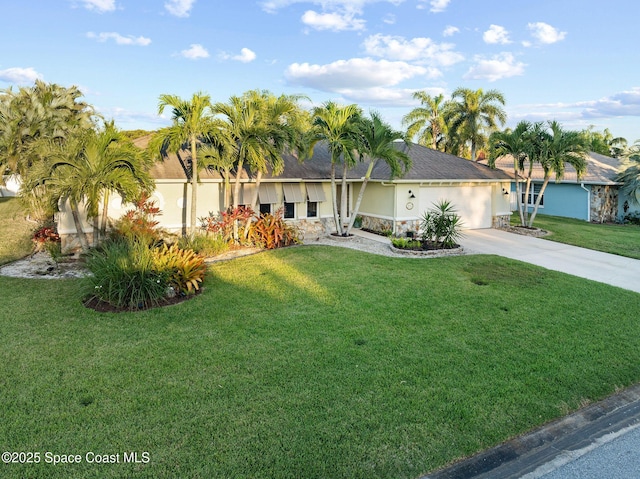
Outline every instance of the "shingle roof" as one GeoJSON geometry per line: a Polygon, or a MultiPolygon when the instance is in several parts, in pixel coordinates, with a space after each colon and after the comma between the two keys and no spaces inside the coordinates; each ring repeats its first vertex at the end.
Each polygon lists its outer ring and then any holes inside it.
{"type": "MultiPolygon", "coordinates": [[[[415,144],[407,145],[401,142],[395,144],[397,148],[407,153],[412,161],[411,169],[399,180],[408,181],[467,181],[490,180],[509,180],[512,176],[499,169],[492,169],[485,165],[415,144]]],[[[311,157],[302,162],[294,154],[285,154],[283,159],[285,164],[283,173],[276,176],[265,174],[264,179],[275,178],[282,180],[304,179],[311,180],[329,180],[331,160],[327,144],[322,142],[316,145],[311,157]]],[[[155,164],[150,173],[154,179],[186,179],[185,165],[190,163],[190,153],[186,148],[177,153],[166,153],[163,161],[155,164]]],[[[371,176],[371,181],[391,181],[391,171],[383,161],[378,161],[371,176]]],[[[365,174],[368,166],[367,162],[361,162],[348,172],[348,179],[361,179],[365,174]]],[[[201,179],[221,179],[221,175],[214,171],[202,172],[201,179]]],[[[150,135],[134,140],[137,147],[144,148],[149,144],[150,135]]],[[[338,167],[336,173],[339,178],[343,171],[338,167]]]]}
{"type": "MultiPolygon", "coordinates": [[[[619,170],[619,159],[609,157],[590,151],[585,159],[587,164],[587,171],[579,180],[576,171],[571,165],[567,164],[562,183],[570,183],[583,182],[587,184],[597,184],[612,185],[619,184],[614,180],[619,170]]],[[[509,155],[498,158],[496,161],[496,168],[501,169],[507,172],[513,172],[513,157],[509,155]]],[[[532,179],[542,181],[544,178],[544,171],[539,164],[534,164],[532,179]]],[[[555,182],[555,174],[551,179],[555,182]]]]}
{"type": "MultiPolygon", "coordinates": [[[[399,141],[395,146],[409,155],[412,162],[411,168],[404,176],[395,179],[406,181],[427,181],[431,180],[444,181],[510,180],[511,176],[500,170],[494,170],[486,166],[449,154],[441,152],[415,144],[407,145],[399,141]]],[[[331,162],[329,151],[326,143],[320,143],[315,146],[312,157],[301,163],[292,155],[285,155],[285,168],[279,179],[329,179],[331,162]]],[[[371,180],[386,181],[391,180],[391,169],[382,161],[378,161],[372,171],[371,180]]],[[[368,167],[368,162],[361,162],[347,173],[349,179],[358,179],[363,178],[368,167]]],[[[336,173],[339,177],[342,172],[339,166],[336,173]]]]}

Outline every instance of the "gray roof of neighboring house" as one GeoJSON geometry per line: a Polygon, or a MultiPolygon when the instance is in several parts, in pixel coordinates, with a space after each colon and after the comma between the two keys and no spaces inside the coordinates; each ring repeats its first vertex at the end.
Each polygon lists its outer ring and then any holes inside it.
{"type": "MultiPolygon", "coordinates": [[[[413,164],[408,172],[397,180],[408,181],[466,181],[511,180],[511,175],[499,169],[492,169],[485,165],[415,144],[407,145],[398,141],[396,147],[407,153],[413,164]]],[[[285,154],[284,159],[285,166],[282,174],[275,176],[264,174],[263,179],[291,180],[296,179],[319,180],[329,180],[331,160],[327,144],[321,142],[315,146],[311,157],[301,163],[294,154],[285,154]]],[[[186,166],[190,163],[190,152],[183,148],[178,154],[166,153],[164,161],[156,163],[151,170],[152,177],[156,179],[186,179],[186,166]]],[[[371,181],[391,181],[391,171],[383,161],[377,161],[371,176],[371,181]]],[[[348,179],[361,179],[366,173],[368,162],[361,162],[348,172],[348,179]]],[[[214,171],[201,172],[201,179],[222,179],[221,175],[214,171]]],[[[148,145],[150,135],[134,141],[137,146],[144,148],[148,145]]],[[[342,170],[339,164],[336,172],[337,178],[341,177],[342,170]]]]}
{"type": "MultiPolygon", "coordinates": [[[[585,174],[578,180],[576,170],[567,163],[562,183],[572,183],[583,182],[587,184],[596,184],[613,185],[618,184],[615,180],[620,164],[618,159],[606,156],[593,152],[589,152],[586,158],[587,170],[585,174]]],[[[512,174],[513,176],[513,157],[509,155],[498,158],[496,161],[496,167],[512,174]]],[[[544,178],[544,171],[539,164],[534,164],[532,179],[542,181],[544,178]]],[[[555,181],[555,175],[552,175],[551,181],[555,181]]]]}

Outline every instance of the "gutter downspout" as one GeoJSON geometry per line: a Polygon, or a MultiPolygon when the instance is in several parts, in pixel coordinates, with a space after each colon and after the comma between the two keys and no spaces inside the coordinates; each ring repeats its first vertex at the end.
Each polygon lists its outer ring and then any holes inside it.
{"type": "Polygon", "coordinates": [[[590,190],[584,186],[584,182],[580,182],[580,187],[587,192],[587,220],[590,224],[591,220],[591,213],[590,194],[590,190]]]}

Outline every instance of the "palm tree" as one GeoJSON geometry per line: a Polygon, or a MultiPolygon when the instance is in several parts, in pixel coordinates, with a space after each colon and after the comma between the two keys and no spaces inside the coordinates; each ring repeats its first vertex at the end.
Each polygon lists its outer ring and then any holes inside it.
{"type": "Polygon", "coordinates": [[[622,183],[620,191],[628,196],[633,204],[640,205],[640,140],[637,140],[631,147],[626,148],[622,155],[621,155],[624,159],[622,166],[622,170],[617,176],[616,180],[622,183]]]}
{"type": "Polygon", "coordinates": [[[542,140],[538,158],[544,172],[544,177],[542,185],[529,220],[528,226],[532,227],[536,215],[545,190],[552,175],[555,174],[556,181],[561,181],[564,176],[566,164],[573,166],[579,179],[586,171],[586,163],[585,158],[587,154],[587,144],[583,136],[580,132],[563,130],[560,124],[556,121],[549,121],[548,126],[549,130],[542,140]]]}
{"type": "Polygon", "coordinates": [[[141,153],[128,141],[124,141],[112,122],[106,124],[103,130],[97,132],[93,130],[76,134],[61,145],[50,144],[51,155],[47,164],[41,166],[41,170],[27,177],[27,187],[44,186],[51,202],[57,204],[61,201],[69,200],[75,226],[83,249],[88,248],[80,221],[79,203],[85,202],[87,219],[94,219],[94,245],[98,243],[100,233],[105,234],[108,211],[109,193],[116,190],[125,201],[132,201],[143,191],[150,191],[153,187],[153,182],[148,173],[148,165],[143,162],[141,153]],[[102,221],[98,221],[101,200],[102,202],[102,221]]]}
{"type": "MultiPolygon", "coordinates": [[[[233,165],[236,172],[233,197],[233,208],[237,208],[239,204],[241,175],[244,170],[255,173],[255,187],[253,196],[249,204],[253,210],[257,206],[259,185],[263,174],[270,170],[275,175],[280,174],[284,168],[283,155],[285,151],[296,150],[303,152],[302,137],[307,121],[298,104],[300,97],[295,95],[282,95],[277,97],[268,91],[251,90],[240,96],[232,96],[227,103],[215,103],[212,110],[223,118],[219,128],[232,145],[216,161],[223,169],[233,165]],[[228,160],[232,154],[232,161],[228,160]]],[[[234,233],[237,240],[237,232],[234,226],[234,233]]],[[[250,231],[246,227],[244,232],[250,231]]],[[[214,159],[215,155],[209,157],[214,159]]]]}
{"type": "Polygon", "coordinates": [[[475,91],[465,88],[458,88],[453,92],[451,101],[447,103],[447,107],[444,115],[449,128],[450,135],[457,137],[461,144],[469,141],[471,149],[471,160],[475,160],[477,149],[485,145],[489,134],[497,130],[498,124],[503,125],[506,120],[506,113],[501,106],[505,104],[504,96],[498,90],[490,90],[485,93],[481,88],[475,91]]]}
{"type": "Polygon", "coordinates": [[[43,161],[42,149],[37,146],[38,142],[61,144],[71,134],[79,130],[93,129],[97,116],[92,107],[80,100],[82,94],[78,88],[74,86],[67,88],[54,84],[47,84],[37,79],[33,87],[22,87],[15,92],[10,88],[0,93],[0,173],[16,174],[24,176],[36,162],[43,161]]]}
{"type": "Polygon", "coordinates": [[[213,130],[211,111],[212,107],[210,96],[199,92],[192,95],[191,101],[186,101],[175,95],[161,94],[159,100],[158,113],[162,114],[167,106],[172,108],[172,125],[158,131],[150,145],[153,154],[160,155],[166,150],[178,152],[186,143],[189,147],[191,155],[191,167],[189,173],[191,188],[191,200],[190,211],[189,234],[193,237],[197,224],[198,154],[198,143],[213,130]]]}
{"type": "Polygon", "coordinates": [[[404,140],[406,145],[406,139],[403,133],[392,129],[392,127],[383,121],[377,112],[372,112],[369,118],[362,118],[359,129],[362,141],[358,149],[359,156],[368,160],[368,168],[361,187],[345,235],[349,235],[360,207],[364,192],[373,170],[378,160],[384,161],[390,168],[392,178],[401,175],[411,167],[411,161],[408,155],[394,146],[397,140],[404,140]]]}
{"type": "Polygon", "coordinates": [[[522,227],[526,225],[522,200],[521,183],[520,179],[523,175],[525,162],[529,159],[529,154],[531,143],[532,124],[527,121],[520,121],[514,130],[508,129],[502,132],[494,132],[489,139],[489,159],[488,163],[491,168],[495,168],[495,163],[496,159],[502,156],[509,155],[513,156],[514,178],[516,185],[517,207],[522,227]]]}
{"type": "Polygon", "coordinates": [[[622,137],[614,137],[610,130],[606,128],[601,132],[594,131],[594,126],[592,125],[588,128],[581,131],[581,135],[583,135],[588,146],[588,150],[594,152],[607,156],[617,158],[621,156],[627,146],[627,140],[622,137]]]}
{"type": "Polygon", "coordinates": [[[330,101],[313,110],[312,117],[311,149],[319,141],[326,141],[331,157],[331,187],[334,219],[337,233],[341,236],[345,235],[343,224],[346,219],[347,204],[347,196],[346,173],[349,167],[355,164],[356,160],[355,154],[359,140],[358,133],[361,111],[359,107],[355,104],[340,106],[334,102],[330,101]],[[343,177],[341,195],[341,211],[338,213],[337,201],[336,166],[341,160],[343,164],[343,177]]]}
{"type": "Polygon", "coordinates": [[[414,108],[411,112],[404,116],[402,122],[403,126],[407,126],[407,137],[410,138],[418,137],[417,142],[422,145],[429,147],[435,150],[444,151],[444,145],[447,128],[443,115],[444,105],[444,95],[442,94],[432,97],[424,91],[418,91],[413,93],[413,98],[419,100],[422,106],[414,108]]]}

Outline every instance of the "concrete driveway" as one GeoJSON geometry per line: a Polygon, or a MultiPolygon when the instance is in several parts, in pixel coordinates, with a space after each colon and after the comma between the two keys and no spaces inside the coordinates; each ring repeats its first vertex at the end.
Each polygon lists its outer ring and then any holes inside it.
{"type": "Polygon", "coordinates": [[[472,253],[499,255],[544,267],[548,269],[559,271],[626,289],[640,293],[640,260],[632,259],[573,246],[542,239],[525,236],[494,229],[483,229],[479,230],[464,230],[464,236],[460,242],[467,252],[472,253]]]}

